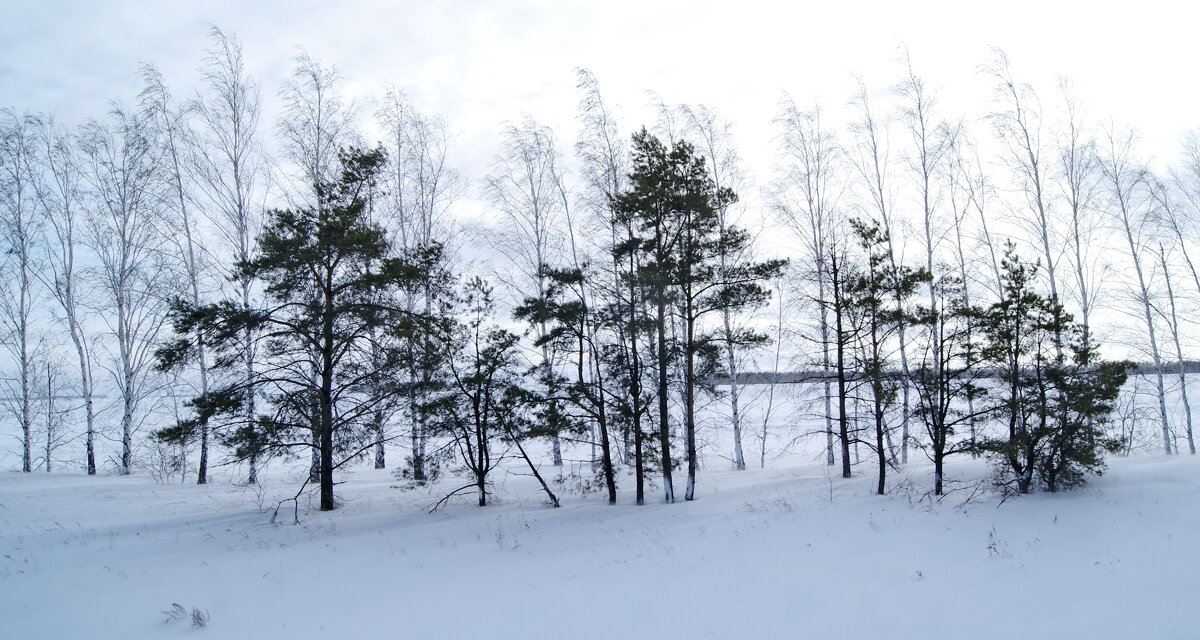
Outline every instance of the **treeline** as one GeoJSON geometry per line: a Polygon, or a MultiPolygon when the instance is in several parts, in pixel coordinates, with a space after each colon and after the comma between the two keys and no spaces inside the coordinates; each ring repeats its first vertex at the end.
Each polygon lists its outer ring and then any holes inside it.
{"type": "MultiPolygon", "coordinates": [[[[993,113],[973,122],[942,117],[935,94],[912,70],[878,106],[861,81],[843,129],[828,127],[820,109],[782,102],[774,177],[760,190],[743,174],[731,124],[707,107],[661,106],[654,128],[626,132],[590,71],[578,71],[578,134],[569,155],[551,130],[529,118],[505,128],[489,175],[471,182],[454,169],[447,123],[416,109],[400,91],[387,87],[369,117],[345,98],[337,70],[301,54],[278,94],[280,119],[265,123],[261,84],[247,72],[239,42],[214,28],[195,96],[178,99],[154,66],[142,68],[145,88],[135,101],[74,127],[40,114],[3,113],[0,188],[5,229],[4,344],[10,354],[7,408],[20,427],[22,470],[53,469],[82,442],[81,468],[96,474],[105,436],[120,442],[112,469],[180,473],[193,460],[196,481],[206,483],[214,455],[243,464],[249,484],[269,458],[305,456],[323,509],[334,509],[338,468],[365,459],[421,485],[454,468],[484,506],[494,469],[515,456],[559,504],[542,464],[564,465],[564,450],[584,453],[596,483],[616,503],[618,483],[631,482],[639,505],[654,484],[671,503],[678,471],[686,473],[684,499],[693,499],[704,446],[696,426],[701,397],[718,397],[727,404],[732,466],[747,468],[748,428],[741,376],[765,358],[775,371],[798,366],[825,372],[815,399],[826,462],[852,475],[852,446],[873,451],[880,493],[915,445],[935,464],[934,492],[942,494],[945,461],[954,454],[991,455],[1014,490],[1069,488],[1102,465],[1102,450],[1129,450],[1140,436],[1109,424],[1129,365],[1099,359],[1099,339],[1116,338],[1151,362],[1162,448],[1195,452],[1184,372],[1185,315],[1200,287],[1189,252],[1200,199],[1200,145],[1191,140],[1182,166],[1158,178],[1137,158],[1133,133],[1090,126],[1065,88],[1060,116],[1047,116],[1032,88],[1014,80],[1001,54],[988,69],[998,89],[993,113]],[[497,219],[483,231],[466,228],[455,208],[474,185],[497,219]],[[1187,421],[1180,430],[1167,415],[1168,375],[1176,375],[1187,421]],[[469,266],[483,245],[498,258],[489,270],[469,266]],[[1139,322],[1094,326],[1124,310],[1139,322]],[[103,388],[116,394],[109,411],[96,407],[103,388]],[[756,242],[761,227],[791,233],[756,242]],[[388,448],[408,451],[402,465],[388,460],[388,448]]],[[[763,420],[758,458],[765,465],[768,422],[763,420]]]]}

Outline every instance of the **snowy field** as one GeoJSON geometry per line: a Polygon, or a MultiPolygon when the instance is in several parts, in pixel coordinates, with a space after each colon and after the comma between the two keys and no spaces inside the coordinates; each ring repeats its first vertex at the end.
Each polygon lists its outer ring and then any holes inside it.
{"type": "Polygon", "coordinates": [[[156,483],[148,477],[87,477],[76,473],[0,474],[0,618],[5,638],[328,638],[335,637],[460,638],[1196,638],[1193,610],[1200,591],[1200,461],[1191,456],[1112,458],[1109,473],[1074,493],[1002,499],[986,488],[982,461],[955,460],[958,490],[938,503],[928,500],[928,468],[914,463],[890,496],[871,496],[874,480],[865,463],[858,478],[843,481],[809,459],[774,460],[772,467],[741,472],[705,469],[695,503],[634,505],[625,490],[618,506],[606,506],[601,495],[564,491],[562,509],[548,508],[529,477],[498,474],[495,506],[476,508],[465,498],[431,514],[424,509],[459,482],[451,477],[436,487],[401,492],[389,471],[357,470],[338,485],[343,508],[324,514],[302,499],[299,525],[292,525],[290,509],[271,525],[272,506],[296,487],[279,468],[258,492],[226,483],[203,486],[156,483]],[[188,619],[165,621],[173,603],[207,612],[208,626],[196,629],[188,619]]]}

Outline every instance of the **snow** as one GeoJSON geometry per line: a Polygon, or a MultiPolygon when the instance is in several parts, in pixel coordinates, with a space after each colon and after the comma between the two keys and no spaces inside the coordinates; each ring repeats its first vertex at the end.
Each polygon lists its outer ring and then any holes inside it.
{"type": "Polygon", "coordinates": [[[1003,499],[987,487],[983,461],[954,460],[959,490],[937,503],[928,497],[929,468],[913,464],[889,496],[871,496],[874,482],[864,463],[861,476],[845,481],[809,459],[783,460],[764,470],[704,469],[696,502],[665,505],[654,491],[648,506],[632,506],[627,480],[618,506],[605,505],[602,495],[563,491],[563,508],[549,509],[528,477],[497,475],[496,505],[478,509],[469,495],[431,514],[425,509],[459,482],[451,477],[435,487],[401,491],[389,471],[355,470],[337,487],[344,506],[328,514],[301,499],[301,525],[292,525],[290,504],[271,525],[274,502],[296,490],[289,471],[275,468],[260,490],[219,483],[205,486],[157,484],[147,477],[0,473],[0,618],[5,638],[311,637],[742,638],[1067,638],[1197,637],[1190,614],[1199,593],[1200,464],[1194,456],[1112,458],[1109,472],[1075,493],[1003,499]],[[208,626],[194,629],[189,620],[163,622],[173,603],[208,612],[208,626]]]}

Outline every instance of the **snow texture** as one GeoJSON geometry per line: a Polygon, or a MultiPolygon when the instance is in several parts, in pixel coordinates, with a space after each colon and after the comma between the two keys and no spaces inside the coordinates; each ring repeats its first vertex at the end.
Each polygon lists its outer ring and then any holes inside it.
{"type": "Polygon", "coordinates": [[[930,469],[915,464],[885,498],[871,495],[875,478],[836,479],[825,466],[807,461],[776,461],[776,468],[741,472],[706,469],[694,503],[633,505],[627,481],[618,506],[606,506],[600,494],[568,493],[560,510],[543,505],[536,483],[524,476],[497,474],[496,505],[477,509],[468,496],[431,514],[424,509],[458,484],[451,478],[434,487],[401,492],[388,471],[358,470],[339,486],[341,509],[323,514],[302,497],[300,525],[292,525],[290,505],[270,524],[273,503],[296,486],[278,469],[264,487],[161,485],[143,477],[3,473],[0,478],[0,635],[9,638],[151,638],[205,635],[216,638],[330,637],[619,638],[1195,638],[1191,612],[1200,589],[1195,567],[1200,566],[1200,461],[1193,457],[1113,458],[1109,472],[1077,492],[1003,499],[989,487],[983,461],[957,460],[955,491],[937,503],[926,494],[930,469]],[[192,625],[197,612],[208,621],[203,629],[192,625]],[[176,603],[189,615],[172,616],[176,603]]]}

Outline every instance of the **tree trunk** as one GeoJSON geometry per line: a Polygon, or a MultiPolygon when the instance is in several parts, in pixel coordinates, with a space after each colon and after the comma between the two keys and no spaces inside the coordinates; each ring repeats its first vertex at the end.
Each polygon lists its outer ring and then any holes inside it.
{"type": "Polygon", "coordinates": [[[723,322],[726,339],[726,356],[730,379],[730,401],[734,451],[733,450],[734,466],[736,470],[746,470],[746,465],[743,450],[741,416],[739,403],[740,387],[737,379],[738,371],[738,365],[733,340],[733,332],[731,322],[731,313],[727,310],[723,310],[723,322]]]}
{"type": "Polygon", "coordinates": [[[670,437],[668,407],[668,366],[666,334],[666,303],[660,300],[657,304],[657,338],[658,400],[659,438],[660,442],[664,498],[667,503],[671,503],[675,501],[672,478],[672,458],[670,450],[670,437]]]}
{"type": "Polygon", "coordinates": [[[1156,389],[1164,448],[1167,455],[1172,454],[1172,445],[1165,399],[1165,385],[1162,362],[1157,340],[1156,331],[1153,320],[1149,286],[1144,278],[1139,249],[1136,244],[1127,219],[1124,228],[1138,280],[1139,292],[1139,301],[1142,305],[1143,317],[1146,324],[1148,339],[1155,371],[1156,389]]]}
{"type": "Polygon", "coordinates": [[[684,296],[688,299],[685,306],[686,330],[686,345],[685,380],[684,388],[685,398],[685,423],[686,443],[688,462],[688,476],[685,497],[686,501],[694,500],[695,494],[695,485],[698,462],[697,447],[695,433],[695,394],[694,359],[695,321],[692,317],[691,295],[688,291],[684,296]]]}
{"type": "Polygon", "coordinates": [[[382,469],[386,468],[386,462],[384,444],[384,426],[382,416],[377,414],[374,419],[375,423],[374,466],[375,469],[382,469]]]}
{"type": "Polygon", "coordinates": [[[845,363],[845,352],[846,335],[844,325],[844,318],[839,266],[835,256],[831,259],[832,267],[832,290],[834,298],[834,311],[836,342],[836,370],[838,391],[839,413],[839,434],[842,458],[842,478],[852,478],[851,468],[847,405],[847,373],[845,363]]]}
{"type": "Polygon", "coordinates": [[[944,457],[940,452],[934,452],[934,461],[935,496],[939,496],[943,495],[944,457]]]}
{"type": "MultiPolygon", "coordinates": [[[[831,466],[835,465],[834,442],[834,434],[832,412],[832,386],[830,381],[826,378],[823,385],[823,395],[826,430],[826,466],[831,466]]],[[[827,310],[823,305],[819,313],[820,331],[822,338],[822,361],[823,371],[827,374],[831,371],[830,336],[827,310]]],[[[821,300],[825,300],[825,279],[823,263],[823,259],[818,256],[818,294],[821,300]]]]}
{"type": "Polygon", "coordinates": [[[334,318],[337,313],[332,285],[332,270],[324,276],[324,306],[321,347],[320,393],[319,400],[320,419],[318,432],[320,449],[320,510],[327,511],[335,509],[333,474],[333,459],[334,401],[333,390],[334,368],[334,318]]]}
{"type": "MultiPolygon", "coordinates": [[[[243,336],[243,357],[245,361],[246,372],[245,376],[246,410],[245,418],[248,429],[254,430],[256,417],[256,399],[253,336],[252,330],[246,329],[243,336]]],[[[249,465],[247,482],[250,486],[257,484],[258,461],[257,441],[253,443],[249,460],[249,465]]],[[[242,291],[242,302],[244,310],[250,310],[250,289],[251,283],[246,279],[241,283],[242,291]]],[[[244,255],[243,259],[248,261],[249,255],[244,255]]]]}
{"type": "Polygon", "coordinates": [[[1169,316],[1170,326],[1178,363],[1178,371],[1181,399],[1183,405],[1185,417],[1186,435],[1190,454],[1194,455],[1196,451],[1193,427],[1193,421],[1187,385],[1184,356],[1181,345],[1179,320],[1177,314],[1176,301],[1169,269],[1165,256],[1165,252],[1160,244],[1160,257],[1167,289],[1169,304],[1169,316]]]}

